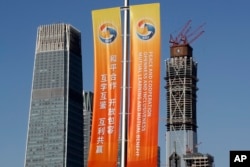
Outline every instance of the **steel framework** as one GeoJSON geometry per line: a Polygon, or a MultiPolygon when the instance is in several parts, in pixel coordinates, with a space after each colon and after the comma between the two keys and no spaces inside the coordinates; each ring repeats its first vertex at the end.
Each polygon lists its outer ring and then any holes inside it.
{"type": "Polygon", "coordinates": [[[192,48],[188,45],[184,45],[182,46],[177,46],[171,47],[171,57],[166,62],[166,78],[165,76],[166,83],[165,87],[167,91],[167,128],[167,163],[170,166],[184,166],[184,161],[182,157],[187,153],[192,152],[197,152],[197,132],[196,109],[196,101],[197,97],[196,93],[198,89],[197,86],[197,62],[194,61],[192,55],[192,48]],[[176,157],[179,159],[176,162],[176,157]]]}

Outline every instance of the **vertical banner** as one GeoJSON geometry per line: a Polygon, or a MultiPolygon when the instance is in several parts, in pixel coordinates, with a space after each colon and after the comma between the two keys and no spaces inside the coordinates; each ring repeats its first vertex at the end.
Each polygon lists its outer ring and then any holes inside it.
{"type": "Polygon", "coordinates": [[[130,47],[131,51],[130,81],[130,108],[128,134],[127,167],[146,167],[144,166],[156,167],[158,154],[157,152],[158,142],[158,130],[159,108],[160,71],[160,6],[158,2],[153,4],[149,4],[130,6],[130,32],[131,40],[130,47]]]}
{"type": "Polygon", "coordinates": [[[122,76],[122,40],[121,31],[120,8],[109,8],[111,9],[96,10],[92,11],[93,30],[94,40],[94,96],[93,113],[91,137],[89,156],[88,163],[88,167],[116,167],[118,156],[119,130],[120,108],[120,96],[122,76]]]}

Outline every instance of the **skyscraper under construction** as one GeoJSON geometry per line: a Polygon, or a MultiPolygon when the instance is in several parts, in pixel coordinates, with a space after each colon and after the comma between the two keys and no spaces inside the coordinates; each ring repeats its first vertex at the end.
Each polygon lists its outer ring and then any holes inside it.
{"type": "MultiPolygon", "coordinates": [[[[193,50],[186,38],[185,33],[184,33],[188,27],[190,20],[180,34],[173,41],[173,38],[169,41],[173,44],[170,48],[170,58],[166,60],[166,77],[164,78],[166,81],[167,109],[167,120],[166,145],[167,155],[166,159],[167,167],[211,167],[213,163],[213,157],[207,154],[203,155],[203,154],[198,153],[197,144],[197,110],[196,106],[197,98],[197,84],[198,80],[197,75],[197,62],[193,58],[192,52],[193,50]]],[[[194,39],[203,33],[202,30],[194,39]]]]}
{"type": "Polygon", "coordinates": [[[166,67],[167,71],[165,79],[166,79],[167,83],[166,87],[167,91],[167,137],[167,164],[172,167],[173,166],[180,167],[184,166],[184,161],[182,157],[187,152],[197,152],[196,143],[197,145],[197,132],[196,109],[196,102],[197,94],[196,96],[197,86],[197,63],[193,60],[192,53],[192,48],[188,45],[181,46],[171,47],[171,57],[166,62],[166,67]]]}

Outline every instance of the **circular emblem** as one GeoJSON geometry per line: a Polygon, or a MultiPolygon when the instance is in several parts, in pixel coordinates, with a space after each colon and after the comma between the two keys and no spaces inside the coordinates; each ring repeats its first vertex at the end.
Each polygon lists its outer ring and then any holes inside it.
{"type": "Polygon", "coordinates": [[[152,38],[155,33],[155,27],[151,21],[147,19],[144,19],[140,20],[137,24],[137,33],[138,37],[142,40],[148,40],[152,38]]]}
{"type": "Polygon", "coordinates": [[[117,35],[117,31],[115,27],[110,23],[105,23],[101,25],[99,29],[99,37],[102,42],[107,44],[111,43],[116,39],[117,35]]]}

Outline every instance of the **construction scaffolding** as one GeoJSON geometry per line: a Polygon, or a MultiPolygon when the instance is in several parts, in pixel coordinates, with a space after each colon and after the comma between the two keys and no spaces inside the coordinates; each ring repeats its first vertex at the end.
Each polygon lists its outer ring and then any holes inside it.
{"type": "Polygon", "coordinates": [[[172,157],[179,157],[177,165],[182,167],[185,163],[183,159],[183,155],[187,153],[193,152],[197,152],[197,126],[196,107],[197,97],[196,93],[198,89],[197,86],[197,62],[194,61],[192,55],[192,50],[191,46],[187,45],[180,45],[176,46],[171,46],[170,51],[171,56],[166,62],[166,78],[165,76],[166,84],[167,106],[167,135],[167,148],[168,152],[167,163],[170,166],[174,166],[170,164],[176,164],[176,159],[172,157]]]}
{"type": "Polygon", "coordinates": [[[184,159],[186,163],[186,167],[213,167],[213,164],[214,160],[213,156],[209,155],[209,154],[193,153],[192,154],[188,154],[184,155],[184,159]]]}
{"type": "Polygon", "coordinates": [[[198,81],[197,76],[197,63],[193,60],[192,55],[192,48],[188,45],[183,45],[185,46],[173,47],[171,49],[171,58],[167,60],[166,64],[167,74],[166,78],[167,84],[165,88],[167,89],[167,100],[168,104],[167,109],[167,131],[174,130],[191,130],[196,132],[197,127],[196,118],[196,91],[198,90],[196,82],[198,81]]]}
{"type": "Polygon", "coordinates": [[[212,167],[213,163],[213,157],[207,154],[198,153],[197,134],[197,110],[196,106],[197,100],[197,90],[198,92],[197,84],[198,80],[197,75],[197,69],[198,63],[193,58],[193,50],[189,43],[191,43],[204,33],[203,29],[204,23],[192,32],[190,32],[191,28],[191,20],[189,20],[177,35],[170,35],[170,58],[166,60],[166,78],[165,76],[166,84],[165,88],[166,90],[167,104],[166,145],[167,154],[166,157],[166,167],[212,167]]]}

